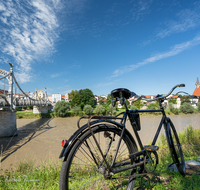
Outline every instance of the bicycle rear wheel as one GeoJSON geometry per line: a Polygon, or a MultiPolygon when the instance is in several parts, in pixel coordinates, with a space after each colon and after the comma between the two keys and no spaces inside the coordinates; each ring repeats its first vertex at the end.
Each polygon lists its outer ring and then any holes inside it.
{"type": "MultiPolygon", "coordinates": [[[[122,130],[112,125],[104,124],[100,124],[92,128],[92,130],[97,140],[105,158],[109,166],[104,162],[102,157],[96,144],[90,131],[86,131],[77,141],[72,148],[69,154],[67,159],[63,163],[60,175],[59,189],[65,189],[69,190],[76,189],[83,189],[92,190],[99,189],[103,190],[112,189],[119,189],[122,187],[131,190],[134,188],[135,178],[126,177],[128,179],[117,179],[117,177],[121,176],[126,176],[133,175],[136,171],[136,169],[132,169],[113,175],[109,167],[111,165],[122,130]]],[[[125,133],[123,137],[120,145],[115,164],[118,168],[122,167],[122,163],[119,164],[122,160],[127,158],[126,165],[130,165],[132,161],[129,159],[128,155],[138,150],[136,146],[125,133]]]]}
{"type": "Polygon", "coordinates": [[[173,161],[176,165],[178,170],[181,175],[185,176],[185,173],[186,171],[184,158],[181,146],[176,130],[171,120],[169,118],[166,127],[166,135],[169,147],[173,161]]]}

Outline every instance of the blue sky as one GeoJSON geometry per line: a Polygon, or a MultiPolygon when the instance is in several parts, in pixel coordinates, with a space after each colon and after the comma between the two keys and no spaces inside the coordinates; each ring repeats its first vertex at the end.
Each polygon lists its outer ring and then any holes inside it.
{"type": "Polygon", "coordinates": [[[15,75],[22,89],[27,92],[47,88],[48,95],[56,93],[64,94],[73,90],[89,88],[97,95],[108,94],[112,90],[120,87],[127,88],[138,94],[142,94],[149,95],[161,93],[166,93],[175,85],[181,83],[185,83],[187,87],[179,89],[192,94],[195,88],[195,83],[198,75],[200,79],[200,1],[176,0],[165,0],[161,1],[153,0],[115,0],[103,1],[97,0],[93,1],[85,0],[50,0],[46,1],[36,0],[32,1],[8,0],[2,0],[0,4],[0,68],[8,71],[9,67],[8,63],[11,62],[14,66],[15,75]]]}

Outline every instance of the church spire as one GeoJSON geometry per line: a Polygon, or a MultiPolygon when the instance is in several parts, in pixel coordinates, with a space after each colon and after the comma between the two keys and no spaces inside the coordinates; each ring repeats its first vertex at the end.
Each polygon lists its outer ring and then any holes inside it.
{"type": "Polygon", "coordinates": [[[199,88],[200,85],[198,77],[197,76],[197,80],[195,84],[197,90],[198,87],[199,88]]]}

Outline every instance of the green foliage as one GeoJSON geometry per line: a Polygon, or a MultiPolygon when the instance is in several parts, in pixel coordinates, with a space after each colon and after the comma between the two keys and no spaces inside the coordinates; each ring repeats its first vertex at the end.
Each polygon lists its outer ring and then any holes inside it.
{"type": "Polygon", "coordinates": [[[142,99],[136,101],[136,103],[135,101],[133,105],[136,107],[138,108],[136,109],[141,109],[141,108],[143,105],[142,101],[140,100],[142,99]]]}
{"type": "Polygon", "coordinates": [[[130,110],[134,110],[138,109],[136,106],[132,105],[131,104],[130,110]]]}
{"type": "Polygon", "coordinates": [[[95,100],[93,92],[89,89],[81,89],[80,91],[79,89],[80,98],[80,102],[84,104],[85,105],[92,105],[90,106],[95,107],[96,103],[96,98],[95,100]]]}
{"type": "Polygon", "coordinates": [[[22,107],[16,107],[16,111],[21,111],[22,109],[22,107]]]}
{"type": "Polygon", "coordinates": [[[108,94],[106,101],[106,106],[104,107],[108,108],[108,107],[111,103],[112,97],[111,99],[111,94],[108,94]]]}
{"type": "Polygon", "coordinates": [[[192,105],[190,104],[192,103],[185,102],[182,106],[181,104],[180,111],[186,114],[193,113],[194,111],[194,109],[192,105]]]}
{"type": "Polygon", "coordinates": [[[92,105],[90,106],[95,107],[96,103],[96,101],[94,97],[93,92],[89,89],[82,89],[78,91],[76,90],[72,90],[70,94],[69,92],[69,99],[71,100],[70,103],[72,107],[76,106],[80,106],[81,108],[82,109],[83,109],[85,105],[92,105]]]}
{"type": "Polygon", "coordinates": [[[101,97],[99,101],[100,106],[101,105],[104,105],[105,104],[104,99],[106,98],[102,97],[101,97]]]}
{"type": "Polygon", "coordinates": [[[147,105],[147,109],[150,110],[152,110],[159,109],[159,105],[156,101],[156,103],[151,103],[147,105]]]}
{"type": "Polygon", "coordinates": [[[64,101],[63,99],[62,101],[58,101],[55,106],[54,109],[56,115],[61,117],[65,117],[69,111],[70,109],[70,104],[69,103],[64,101]]]}
{"type": "Polygon", "coordinates": [[[197,104],[198,109],[200,112],[200,100],[197,104]]]}
{"type": "Polygon", "coordinates": [[[180,97],[181,99],[181,105],[183,105],[185,103],[190,103],[190,96],[182,96],[180,97]]]}
{"type": "Polygon", "coordinates": [[[76,106],[72,109],[74,114],[74,115],[78,116],[81,110],[81,107],[77,106],[76,106]]]}
{"type": "Polygon", "coordinates": [[[107,109],[107,114],[110,115],[111,115],[111,116],[116,114],[116,110],[115,107],[114,107],[110,104],[107,109]]]}
{"type": "Polygon", "coordinates": [[[73,89],[70,94],[69,92],[69,98],[71,101],[70,100],[70,105],[73,107],[79,105],[80,105],[81,101],[81,97],[78,91],[77,90],[73,91],[73,89]]]}
{"type": "Polygon", "coordinates": [[[130,103],[127,99],[126,101],[125,99],[127,106],[131,104],[130,103]]]}
{"type": "Polygon", "coordinates": [[[180,114],[179,113],[179,111],[176,107],[175,109],[172,103],[169,103],[169,107],[170,111],[176,115],[180,114]]]}
{"type": "Polygon", "coordinates": [[[99,104],[100,105],[97,105],[94,111],[97,115],[101,115],[105,114],[105,110],[104,106],[103,106],[99,104]]]}
{"type": "Polygon", "coordinates": [[[172,98],[168,100],[168,103],[175,104],[177,104],[177,99],[176,98],[172,98]]]}
{"type": "Polygon", "coordinates": [[[85,105],[84,107],[84,111],[86,115],[92,115],[93,113],[93,109],[91,105],[85,105]]]}

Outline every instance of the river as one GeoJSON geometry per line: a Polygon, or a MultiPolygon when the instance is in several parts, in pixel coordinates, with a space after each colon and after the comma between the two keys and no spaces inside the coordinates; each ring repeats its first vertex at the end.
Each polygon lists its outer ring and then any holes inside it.
{"type": "MultiPolygon", "coordinates": [[[[10,138],[0,138],[1,154],[1,160],[0,167],[3,169],[7,169],[10,167],[14,167],[19,164],[20,161],[34,160],[35,165],[49,163],[47,162],[58,161],[59,156],[62,149],[61,144],[62,139],[68,139],[77,129],[77,123],[78,117],[71,117],[69,118],[53,118],[31,119],[17,119],[18,136],[10,138]]],[[[152,115],[152,116],[140,116],[141,124],[141,131],[138,132],[144,144],[148,144],[153,138],[160,122],[161,116],[152,115]]],[[[175,126],[178,131],[183,131],[187,125],[191,125],[195,128],[200,128],[200,114],[193,114],[191,115],[174,115],[170,117],[175,126]]],[[[128,130],[132,133],[132,129],[129,123],[127,125],[128,130]]],[[[82,120],[81,126],[88,121],[86,120],[82,120]]],[[[163,128],[160,132],[164,132],[163,128]]]]}

